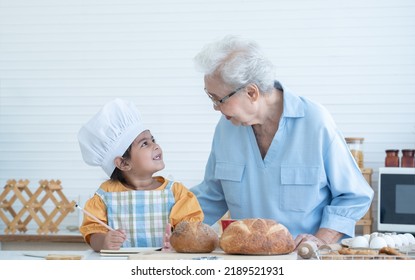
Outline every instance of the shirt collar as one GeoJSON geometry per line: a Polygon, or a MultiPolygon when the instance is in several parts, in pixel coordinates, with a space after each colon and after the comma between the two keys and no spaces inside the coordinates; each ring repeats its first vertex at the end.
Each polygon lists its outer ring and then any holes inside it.
{"type": "Polygon", "coordinates": [[[287,88],[283,86],[280,82],[276,81],[275,80],[274,86],[275,88],[283,91],[283,113],[282,117],[286,117],[297,118],[304,117],[305,113],[304,104],[302,99],[297,95],[293,93],[287,88]]]}

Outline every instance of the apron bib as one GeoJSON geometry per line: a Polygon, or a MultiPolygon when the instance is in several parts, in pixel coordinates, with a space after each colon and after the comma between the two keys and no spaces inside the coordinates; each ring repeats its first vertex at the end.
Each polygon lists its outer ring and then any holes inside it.
{"type": "Polygon", "coordinates": [[[100,196],[107,207],[107,217],[109,226],[115,229],[125,229],[129,242],[124,242],[123,247],[162,247],[166,224],[169,222],[169,215],[175,202],[174,194],[171,189],[174,182],[170,181],[164,190],[142,191],[106,192],[101,189],[96,190],[96,194],[100,196]]]}

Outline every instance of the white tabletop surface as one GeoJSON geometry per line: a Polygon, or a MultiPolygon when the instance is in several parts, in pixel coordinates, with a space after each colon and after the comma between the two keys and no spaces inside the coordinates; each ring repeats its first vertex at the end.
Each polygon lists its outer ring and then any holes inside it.
{"type": "MultiPolygon", "coordinates": [[[[107,254],[103,253],[97,253],[90,249],[81,251],[57,251],[53,250],[45,251],[35,250],[31,251],[27,250],[23,251],[19,250],[0,250],[0,260],[45,260],[47,255],[82,256],[81,260],[116,260],[141,259],[160,260],[164,259],[168,260],[177,259],[193,259],[196,257],[210,257],[215,256],[221,259],[256,259],[260,257],[256,256],[242,256],[224,255],[223,251],[219,253],[215,251],[210,254],[184,254],[173,252],[160,252],[159,248],[145,247],[147,248],[123,248],[117,251],[113,251],[107,254]]],[[[297,259],[297,253],[291,253],[293,254],[278,256],[262,256],[263,259],[297,259]]]]}
{"type": "Polygon", "coordinates": [[[23,251],[9,250],[11,251],[0,250],[0,260],[45,260],[45,257],[50,254],[57,255],[55,254],[62,255],[73,255],[82,256],[82,260],[125,260],[129,258],[126,256],[101,256],[100,253],[97,253],[92,250],[78,251],[29,251],[27,250],[23,251]]]}

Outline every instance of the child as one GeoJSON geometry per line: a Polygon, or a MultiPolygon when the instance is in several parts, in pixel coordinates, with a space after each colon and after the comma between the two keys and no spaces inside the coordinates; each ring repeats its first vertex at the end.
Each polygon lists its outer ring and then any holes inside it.
{"type": "Polygon", "coordinates": [[[121,247],[162,247],[166,224],[170,223],[173,227],[183,220],[192,221],[203,221],[204,216],[196,197],[184,187],[181,183],[169,181],[163,177],[153,175],[165,167],[162,151],[149,130],[143,125],[138,111],[134,104],[119,99],[115,99],[107,104],[88,122],[79,131],[78,138],[83,158],[88,165],[101,166],[110,179],[104,182],[91,198],[87,201],[84,209],[115,230],[110,230],[85,214],[80,230],[86,241],[96,252],[105,249],[117,250],[121,247]]]}

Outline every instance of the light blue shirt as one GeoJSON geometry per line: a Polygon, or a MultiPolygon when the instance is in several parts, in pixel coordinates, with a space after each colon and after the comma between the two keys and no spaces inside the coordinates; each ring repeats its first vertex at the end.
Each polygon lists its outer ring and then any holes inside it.
{"type": "Polygon", "coordinates": [[[301,233],[314,234],[320,228],[329,228],[345,234],[345,237],[353,237],[356,223],[367,211],[373,198],[373,191],[366,181],[350,152],[342,134],[337,127],[328,111],[320,105],[306,98],[297,96],[284,88],[283,101],[283,111],[278,130],[264,159],[262,158],[251,126],[236,126],[222,116],[216,128],[210,155],[206,166],[204,180],[198,185],[190,189],[197,197],[205,215],[204,223],[213,224],[229,210],[232,218],[236,219],[251,218],[264,218],[273,219],[286,226],[294,237],[301,233]]]}

